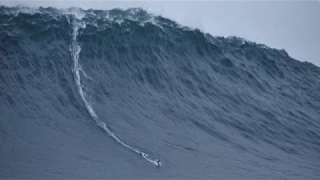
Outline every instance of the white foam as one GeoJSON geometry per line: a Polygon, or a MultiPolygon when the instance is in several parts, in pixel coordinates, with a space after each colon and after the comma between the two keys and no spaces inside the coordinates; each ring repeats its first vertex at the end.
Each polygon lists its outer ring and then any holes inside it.
{"type": "Polygon", "coordinates": [[[73,8],[64,9],[62,12],[64,14],[71,14],[75,16],[77,20],[81,20],[84,16],[85,18],[85,14],[84,10],[81,10],[83,9],[73,7],[73,8]]]}
{"type": "MultiPolygon", "coordinates": [[[[70,47],[71,56],[73,60],[74,64],[73,65],[73,70],[75,81],[77,86],[78,92],[81,98],[84,103],[86,108],[90,115],[99,127],[100,127],[107,132],[107,134],[120,144],[136,153],[141,155],[143,158],[152,163],[156,165],[157,165],[156,160],[153,160],[149,158],[148,154],[145,153],[134,148],[120,140],[115,134],[115,133],[111,131],[108,127],[105,122],[101,121],[98,116],[89,102],[86,98],[85,93],[83,90],[83,86],[81,83],[81,79],[80,72],[87,77],[88,77],[83,69],[79,63],[79,54],[81,50],[81,48],[77,41],[78,32],[79,28],[83,28],[86,26],[80,21],[83,16],[75,16],[70,19],[69,18],[69,23],[71,23],[73,28],[72,37],[72,41],[70,47]]],[[[73,12],[72,13],[74,16],[73,12]]]]}

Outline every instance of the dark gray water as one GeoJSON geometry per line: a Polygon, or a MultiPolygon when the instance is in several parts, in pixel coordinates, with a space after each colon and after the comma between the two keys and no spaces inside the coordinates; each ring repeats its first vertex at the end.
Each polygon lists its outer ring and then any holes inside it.
{"type": "Polygon", "coordinates": [[[154,16],[140,9],[119,10],[115,9],[107,11],[95,10],[41,8],[37,9],[0,7],[0,178],[218,178],[222,179],[237,178],[320,178],[320,94],[320,69],[312,64],[292,59],[284,50],[277,50],[236,37],[213,37],[198,30],[181,26],[170,20],[159,16],[154,16]],[[158,168],[154,163],[157,158],[161,159],[162,167],[158,168]]]}

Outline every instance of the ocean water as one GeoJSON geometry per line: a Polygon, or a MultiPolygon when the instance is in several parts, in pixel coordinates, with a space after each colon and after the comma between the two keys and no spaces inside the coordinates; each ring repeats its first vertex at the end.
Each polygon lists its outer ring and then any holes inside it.
{"type": "Polygon", "coordinates": [[[61,9],[49,8],[7,7],[1,6],[0,11],[0,178],[170,178],[265,179],[293,179],[320,178],[320,68],[310,63],[297,61],[289,56],[285,50],[278,50],[237,37],[215,37],[192,28],[186,27],[166,18],[152,15],[140,8],[103,10],[85,10],[77,8],[61,9]],[[156,159],[161,159],[162,167],[156,167],[156,159]]]}

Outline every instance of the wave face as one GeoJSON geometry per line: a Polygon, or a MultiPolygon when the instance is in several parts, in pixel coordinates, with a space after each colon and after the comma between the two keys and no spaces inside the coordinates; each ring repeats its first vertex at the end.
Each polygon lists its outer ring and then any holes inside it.
{"type": "Polygon", "coordinates": [[[277,50],[236,37],[213,37],[198,30],[182,26],[166,18],[149,14],[144,10],[133,8],[125,10],[115,9],[107,11],[97,10],[85,10],[74,8],[62,10],[52,8],[0,7],[0,77],[1,81],[0,88],[0,178],[125,178],[134,177],[173,178],[320,178],[320,170],[320,69],[312,64],[294,60],[283,50],[277,50]],[[159,157],[162,162],[162,167],[156,169],[154,165],[159,157]]]}

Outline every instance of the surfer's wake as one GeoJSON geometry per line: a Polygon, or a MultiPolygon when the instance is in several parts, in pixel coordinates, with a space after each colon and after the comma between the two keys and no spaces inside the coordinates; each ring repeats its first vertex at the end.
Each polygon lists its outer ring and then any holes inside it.
{"type": "MultiPolygon", "coordinates": [[[[81,19],[79,19],[73,14],[72,13],[69,22],[73,28],[72,33],[72,41],[70,47],[71,56],[73,60],[74,64],[73,69],[74,77],[78,91],[79,94],[81,98],[84,103],[87,110],[98,126],[105,130],[109,136],[110,136],[116,141],[125,147],[140,155],[145,159],[150,162],[156,165],[157,165],[157,161],[150,158],[149,159],[149,155],[144,152],[140,151],[139,150],[134,148],[120,140],[108,127],[105,122],[101,121],[90,104],[87,100],[84,93],[83,88],[84,87],[81,83],[81,79],[80,72],[84,74],[85,77],[89,77],[88,76],[82,68],[80,64],[79,63],[79,54],[81,50],[81,48],[77,42],[78,30],[81,28],[85,28],[85,24],[81,22],[81,19]]],[[[75,13],[77,12],[72,12],[75,13]]]]}

